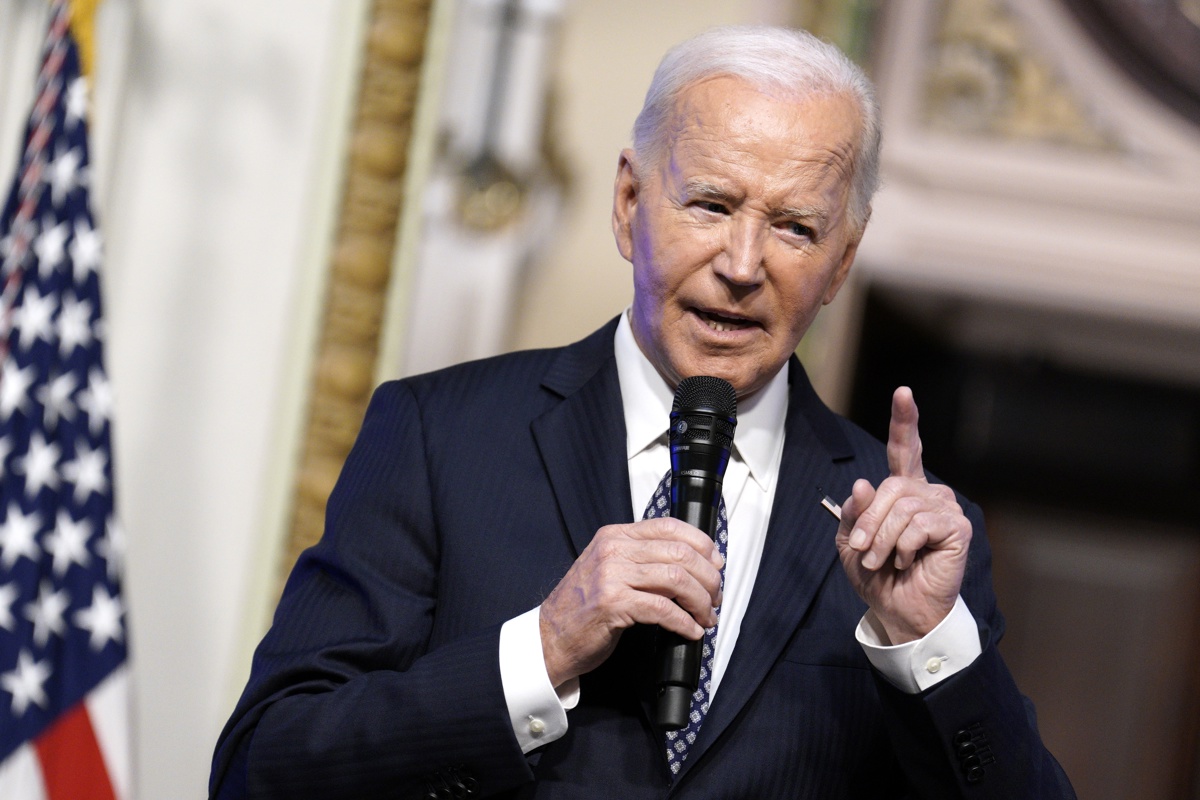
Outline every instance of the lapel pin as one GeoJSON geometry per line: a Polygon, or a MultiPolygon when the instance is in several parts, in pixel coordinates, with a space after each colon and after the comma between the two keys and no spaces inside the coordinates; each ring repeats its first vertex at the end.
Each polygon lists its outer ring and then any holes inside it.
{"type": "Polygon", "coordinates": [[[841,506],[833,500],[829,495],[825,494],[821,488],[817,487],[818,492],[822,497],[820,504],[836,518],[840,523],[841,517],[841,506]]]}

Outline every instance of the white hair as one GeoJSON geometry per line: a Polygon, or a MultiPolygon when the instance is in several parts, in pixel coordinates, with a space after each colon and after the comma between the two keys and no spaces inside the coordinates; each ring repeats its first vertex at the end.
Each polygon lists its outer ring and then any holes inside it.
{"type": "Polygon", "coordinates": [[[685,41],[668,51],[658,66],[632,131],[634,153],[653,164],[659,161],[667,144],[663,138],[680,93],[699,80],[720,76],[733,76],[762,89],[779,90],[804,97],[820,94],[842,94],[856,104],[861,120],[860,140],[854,150],[848,212],[852,229],[860,235],[868,220],[871,200],[879,184],[880,116],[874,89],[864,72],[836,47],[803,30],[766,26],[731,26],[711,29],[685,41]]]}

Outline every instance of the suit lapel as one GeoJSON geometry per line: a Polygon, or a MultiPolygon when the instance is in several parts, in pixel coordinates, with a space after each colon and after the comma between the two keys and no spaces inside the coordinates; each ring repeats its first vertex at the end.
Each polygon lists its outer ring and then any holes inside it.
{"type": "Polygon", "coordinates": [[[598,527],[608,524],[631,521],[625,427],[613,345],[616,324],[616,319],[586,339],[563,350],[543,379],[543,387],[563,400],[534,421],[531,427],[561,514],[577,554],[587,547],[598,527]]]}
{"type": "MultiPolygon", "coordinates": [[[[840,483],[836,462],[854,457],[834,415],[820,402],[795,358],[790,365],[790,390],[785,446],[763,556],[737,645],[716,699],[680,773],[681,780],[739,714],[780,655],[791,634],[802,621],[828,571],[837,562],[830,516],[820,504],[817,486],[833,491],[840,483]]],[[[576,554],[585,549],[599,526],[632,521],[624,417],[612,342],[616,320],[586,339],[563,350],[543,379],[543,388],[563,398],[530,426],[576,554]]],[[[649,697],[643,699],[649,725],[649,697]]]]}
{"type": "Polygon", "coordinates": [[[835,462],[853,457],[853,451],[841,431],[836,418],[817,397],[798,362],[791,359],[789,404],[785,426],[785,445],[763,555],[736,648],[710,710],[681,772],[681,778],[736,718],[779,657],[792,632],[800,625],[818,590],[836,561],[833,518],[820,504],[819,486],[831,491],[837,480],[835,462]]]}

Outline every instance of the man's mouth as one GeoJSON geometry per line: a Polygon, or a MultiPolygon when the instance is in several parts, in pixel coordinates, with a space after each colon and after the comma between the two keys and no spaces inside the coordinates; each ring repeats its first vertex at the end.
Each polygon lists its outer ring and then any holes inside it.
{"type": "Polygon", "coordinates": [[[716,312],[697,309],[696,313],[707,325],[710,329],[720,332],[727,332],[745,329],[756,325],[755,321],[745,318],[716,312]]]}

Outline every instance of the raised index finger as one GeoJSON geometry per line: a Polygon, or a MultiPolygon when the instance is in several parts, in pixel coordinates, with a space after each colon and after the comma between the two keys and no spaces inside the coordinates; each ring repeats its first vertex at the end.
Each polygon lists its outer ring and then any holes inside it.
{"type": "Polygon", "coordinates": [[[918,410],[910,387],[900,386],[893,394],[887,449],[888,462],[891,475],[901,477],[924,478],[924,471],[922,461],[922,447],[918,430],[918,410]]]}

